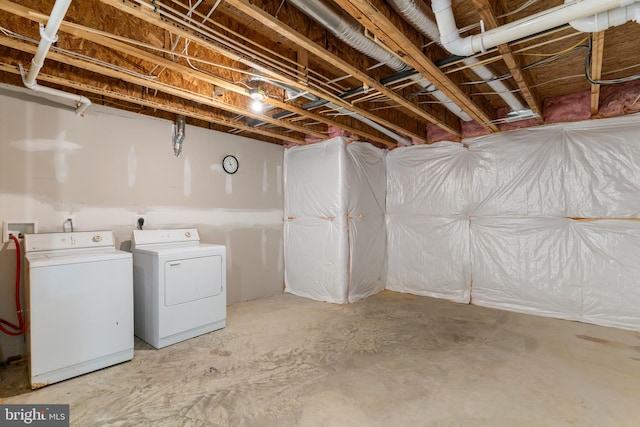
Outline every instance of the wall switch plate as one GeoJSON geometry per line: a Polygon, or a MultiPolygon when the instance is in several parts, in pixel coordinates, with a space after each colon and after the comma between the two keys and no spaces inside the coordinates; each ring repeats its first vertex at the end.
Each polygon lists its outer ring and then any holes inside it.
{"type": "Polygon", "coordinates": [[[2,236],[2,242],[5,243],[12,241],[9,236],[9,234],[17,234],[16,237],[21,238],[26,234],[33,234],[37,233],[37,222],[33,221],[3,221],[2,236]]]}

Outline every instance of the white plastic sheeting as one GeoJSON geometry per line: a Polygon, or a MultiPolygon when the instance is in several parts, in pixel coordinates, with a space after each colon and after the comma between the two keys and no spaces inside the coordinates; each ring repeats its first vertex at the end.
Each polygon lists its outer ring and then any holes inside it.
{"type": "Polygon", "coordinates": [[[640,116],[626,116],[621,118],[553,125],[519,130],[466,140],[469,145],[471,178],[471,213],[475,216],[541,216],[595,218],[615,218],[640,217],[640,116]]]}
{"type": "Polygon", "coordinates": [[[471,241],[473,256],[473,277],[472,300],[474,304],[554,317],[576,320],[580,318],[581,306],[581,288],[577,264],[579,251],[576,240],[570,231],[570,220],[565,218],[474,218],[471,222],[471,241]]]}
{"type": "Polygon", "coordinates": [[[640,219],[640,115],[606,120],[581,122],[533,128],[468,140],[470,157],[471,195],[470,207],[471,215],[470,237],[472,257],[472,303],[542,315],[640,330],[640,264],[635,258],[640,248],[640,223],[622,218],[640,219]],[[575,221],[570,218],[586,218],[594,221],[575,221]]]}
{"type": "Polygon", "coordinates": [[[471,222],[471,238],[473,257],[473,276],[472,303],[480,305],[534,314],[640,330],[640,264],[637,259],[640,248],[640,223],[620,220],[577,221],[565,218],[473,218],[471,222]]]}
{"type": "Polygon", "coordinates": [[[352,302],[383,290],[386,252],[386,236],[384,226],[384,209],[386,174],[384,161],[385,151],[363,143],[354,143],[347,145],[344,138],[334,138],[322,143],[292,148],[285,150],[284,174],[285,186],[285,291],[314,299],[337,303],[352,302]]]}
{"type": "Polygon", "coordinates": [[[470,298],[470,269],[469,222],[467,218],[440,218],[417,215],[387,215],[388,259],[387,289],[395,291],[439,298],[468,303],[470,298]]]}
{"type": "Polygon", "coordinates": [[[387,154],[387,215],[388,263],[387,288],[396,291],[447,299],[459,302],[469,302],[470,293],[469,210],[469,151],[459,143],[442,142],[427,146],[415,146],[396,149],[387,154]]]}
{"type": "Polygon", "coordinates": [[[392,290],[541,315],[640,330],[640,143],[640,114],[611,119],[536,127],[470,139],[463,144],[444,142],[427,146],[415,146],[395,149],[384,156],[382,151],[361,143],[346,146],[344,140],[291,149],[285,153],[286,223],[286,290],[317,299],[338,302],[354,301],[381,290],[383,282],[392,290]],[[386,163],[386,205],[384,187],[386,163]]]}

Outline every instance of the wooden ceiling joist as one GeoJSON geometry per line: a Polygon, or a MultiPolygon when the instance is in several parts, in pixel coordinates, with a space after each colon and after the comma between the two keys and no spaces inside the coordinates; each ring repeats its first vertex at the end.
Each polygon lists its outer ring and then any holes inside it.
{"type": "MultiPolygon", "coordinates": [[[[542,124],[542,106],[536,92],[531,89],[531,84],[527,75],[523,72],[518,59],[514,55],[509,44],[502,44],[497,46],[498,51],[501,55],[520,91],[520,93],[531,110],[539,116],[539,123],[542,124]]],[[[496,29],[499,25],[494,11],[489,0],[472,0],[473,4],[477,11],[487,30],[496,29]]]]}
{"type": "MultiPolygon", "coordinates": [[[[63,21],[60,28],[61,31],[137,58],[151,62],[181,74],[189,78],[193,78],[210,83],[221,88],[247,97],[249,103],[249,97],[246,88],[206,73],[201,72],[141,49],[133,47],[129,44],[113,39],[106,33],[73,23],[63,21]]],[[[396,144],[371,133],[356,129],[346,124],[329,119],[322,115],[316,114],[298,107],[267,96],[263,101],[280,109],[291,111],[299,116],[340,128],[353,134],[358,135],[367,140],[379,143],[393,148],[396,144]]],[[[10,7],[11,12],[18,16],[38,22],[46,23],[48,16],[15,4],[10,7]]]]}
{"type": "MultiPolygon", "coordinates": [[[[204,39],[200,36],[164,20],[157,14],[126,0],[99,0],[105,4],[110,5],[118,10],[129,14],[147,23],[163,29],[192,42],[210,49],[233,60],[241,60],[245,65],[259,69],[265,69],[262,64],[252,62],[251,58],[239,58],[236,53],[227,51],[221,47],[204,39]]],[[[393,131],[420,142],[426,142],[426,136],[405,129],[392,122],[361,108],[356,107],[329,92],[320,90],[308,85],[300,83],[298,79],[278,74],[272,70],[266,70],[271,77],[299,90],[308,92],[322,99],[326,99],[344,109],[372,121],[393,131]]]]}
{"type": "MultiPolygon", "coordinates": [[[[67,64],[77,68],[83,69],[116,79],[119,79],[127,82],[199,103],[205,105],[234,113],[235,114],[249,116],[255,119],[267,122],[279,127],[283,127],[298,132],[315,136],[319,138],[326,138],[325,134],[318,132],[284,121],[277,120],[270,117],[248,112],[244,109],[231,104],[219,101],[215,98],[195,93],[147,79],[124,73],[104,66],[74,58],[56,52],[50,51],[46,57],[58,62],[67,64]]],[[[4,36],[0,36],[0,44],[18,50],[34,54],[37,47],[31,44],[4,36]]]]}
{"type": "MultiPolygon", "coordinates": [[[[145,98],[132,96],[132,95],[98,87],[92,85],[42,73],[38,74],[38,81],[47,82],[68,88],[90,93],[122,101],[133,103],[138,105],[171,113],[180,114],[217,125],[224,126],[232,129],[239,129],[245,132],[298,144],[305,144],[304,138],[295,138],[282,133],[273,132],[250,126],[240,122],[215,117],[207,112],[198,112],[182,107],[171,105],[145,98]]],[[[20,74],[19,68],[14,65],[0,64],[0,71],[3,71],[15,74],[20,74]]]]}
{"type": "Polygon", "coordinates": [[[435,117],[422,109],[417,105],[399,95],[365,73],[351,65],[338,56],[331,53],[319,46],[314,42],[268,13],[252,4],[247,0],[226,0],[226,2],[250,17],[258,21],[287,38],[322,60],[332,64],[345,73],[358,79],[364,85],[376,90],[391,102],[421,118],[426,120],[440,127],[444,130],[455,135],[460,135],[460,123],[452,116],[446,116],[450,118],[443,120],[435,117]]]}
{"type": "MultiPolygon", "coordinates": [[[[590,72],[592,80],[596,81],[601,79],[602,75],[602,64],[604,49],[604,41],[605,31],[597,32],[592,34],[592,49],[590,58],[591,62],[590,67],[590,72]]],[[[600,94],[600,85],[596,84],[591,84],[591,116],[595,116],[598,115],[600,94]]]]}
{"type": "Polygon", "coordinates": [[[477,105],[447,76],[429,59],[424,55],[420,48],[413,43],[381,10],[385,6],[376,0],[334,0],[337,4],[359,22],[388,47],[438,88],[454,103],[485,128],[493,132],[498,131],[498,127],[492,123],[493,114],[477,105]]]}

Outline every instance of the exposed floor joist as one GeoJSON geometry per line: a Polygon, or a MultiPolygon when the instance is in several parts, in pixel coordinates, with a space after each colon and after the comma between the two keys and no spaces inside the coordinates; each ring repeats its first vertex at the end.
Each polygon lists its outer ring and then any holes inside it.
{"type": "Polygon", "coordinates": [[[493,132],[498,131],[498,127],[492,123],[493,114],[478,106],[448,77],[430,60],[424,55],[420,48],[416,45],[404,34],[400,30],[386,15],[381,12],[382,5],[377,1],[361,0],[336,0],[334,1],[381,41],[428,80],[433,83],[453,102],[486,129],[493,132]]]}
{"type": "Polygon", "coordinates": [[[226,2],[249,16],[283,35],[319,58],[332,64],[344,72],[360,80],[362,84],[370,87],[376,90],[388,98],[392,102],[420,117],[440,127],[444,130],[448,132],[456,135],[460,134],[459,124],[457,120],[453,121],[453,116],[450,120],[444,121],[435,117],[428,113],[412,102],[407,100],[369,76],[368,74],[355,68],[339,57],[323,49],[314,42],[261,9],[253,5],[246,0],[226,0],[226,2]]]}
{"type": "Polygon", "coordinates": [[[149,11],[145,11],[131,2],[118,0],[101,0],[99,1],[138,18],[149,24],[156,26],[197,44],[202,45],[222,55],[234,60],[238,60],[250,67],[262,70],[271,77],[297,89],[308,92],[314,95],[328,100],[349,112],[357,114],[363,117],[389,129],[394,130],[408,137],[420,142],[426,142],[425,136],[409,131],[395,123],[380,117],[364,109],[356,107],[326,91],[322,91],[308,85],[301,84],[298,79],[276,73],[272,70],[267,69],[262,65],[258,63],[252,62],[251,58],[239,58],[237,54],[229,52],[218,46],[205,40],[201,37],[191,32],[167,22],[154,12],[149,11]]]}
{"type": "MultiPolygon", "coordinates": [[[[604,49],[604,41],[605,31],[597,32],[592,34],[592,49],[590,59],[591,60],[590,69],[591,78],[596,81],[601,79],[602,75],[602,64],[604,49]]],[[[597,115],[599,107],[600,91],[600,85],[596,84],[591,84],[591,116],[597,115]]]]}
{"type": "MultiPolygon", "coordinates": [[[[531,84],[527,75],[522,70],[518,58],[516,58],[508,44],[502,44],[497,46],[498,52],[500,53],[520,91],[520,93],[531,110],[539,116],[538,120],[541,125],[542,122],[542,107],[537,93],[530,88],[531,84]]],[[[477,11],[487,30],[496,29],[499,25],[494,11],[489,0],[472,0],[473,4],[477,11]]]]}

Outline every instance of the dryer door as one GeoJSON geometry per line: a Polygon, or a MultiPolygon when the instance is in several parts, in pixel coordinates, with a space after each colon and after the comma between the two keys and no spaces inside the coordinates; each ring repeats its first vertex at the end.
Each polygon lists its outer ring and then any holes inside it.
{"type": "Polygon", "coordinates": [[[190,258],[166,259],[164,263],[164,277],[165,281],[164,286],[164,302],[167,307],[218,295],[223,291],[222,276],[222,257],[218,255],[211,255],[209,256],[196,257],[190,258]]]}

